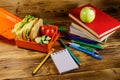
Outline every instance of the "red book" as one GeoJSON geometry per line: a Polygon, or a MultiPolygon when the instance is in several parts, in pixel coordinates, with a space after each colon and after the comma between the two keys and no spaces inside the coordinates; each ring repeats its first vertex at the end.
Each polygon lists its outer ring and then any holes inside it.
{"type": "Polygon", "coordinates": [[[101,38],[106,35],[114,31],[119,28],[120,28],[120,22],[111,16],[105,13],[99,9],[95,7],[90,4],[88,4],[83,6],[70,10],[69,13],[69,17],[76,23],[80,25],[91,33],[98,38],[101,38]],[[96,16],[93,22],[89,23],[85,23],[80,20],[80,12],[83,7],[87,7],[86,6],[94,8],[96,12],[96,16]]]}

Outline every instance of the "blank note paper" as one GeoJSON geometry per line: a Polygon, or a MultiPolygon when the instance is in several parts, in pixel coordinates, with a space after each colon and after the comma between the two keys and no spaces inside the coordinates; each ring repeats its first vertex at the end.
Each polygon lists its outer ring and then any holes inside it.
{"type": "Polygon", "coordinates": [[[77,69],[78,67],[77,63],[75,62],[67,50],[68,49],[63,49],[65,50],[61,50],[57,52],[51,54],[51,59],[52,57],[53,61],[55,64],[60,74],[66,72],[70,71],[74,69],[77,69]]]}

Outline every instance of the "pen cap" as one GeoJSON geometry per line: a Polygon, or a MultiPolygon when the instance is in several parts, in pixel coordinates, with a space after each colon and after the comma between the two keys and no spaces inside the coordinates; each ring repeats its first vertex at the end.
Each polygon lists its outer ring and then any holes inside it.
{"type": "Polygon", "coordinates": [[[100,60],[103,58],[102,56],[98,55],[95,54],[93,57],[100,60]]]}

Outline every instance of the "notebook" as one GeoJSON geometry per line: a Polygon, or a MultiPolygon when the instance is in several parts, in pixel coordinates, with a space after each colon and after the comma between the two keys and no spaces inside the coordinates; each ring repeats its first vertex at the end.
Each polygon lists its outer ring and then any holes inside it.
{"type": "Polygon", "coordinates": [[[84,28],[91,33],[93,33],[91,34],[98,38],[100,38],[107,35],[108,34],[118,29],[119,27],[120,29],[120,22],[111,16],[99,9],[90,4],[86,4],[86,5],[79,7],[73,9],[69,11],[69,16],[73,21],[74,22],[81,26],[83,27],[81,28],[84,28]],[[80,16],[80,12],[83,7],[91,7],[95,9],[96,15],[96,16],[93,22],[89,23],[85,23],[81,21],[80,16]]]}
{"type": "Polygon", "coordinates": [[[69,34],[70,33],[71,33],[81,37],[85,38],[99,42],[103,42],[110,36],[116,32],[114,31],[113,31],[107,35],[101,38],[97,38],[90,33],[88,31],[74,23],[71,23],[70,28],[69,34]]]}
{"type": "Polygon", "coordinates": [[[73,70],[78,68],[78,65],[77,64],[73,59],[69,53],[67,49],[63,49],[65,50],[61,50],[57,52],[51,54],[51,57],[58,70],[60,74],[63,73],[73,70]]]}

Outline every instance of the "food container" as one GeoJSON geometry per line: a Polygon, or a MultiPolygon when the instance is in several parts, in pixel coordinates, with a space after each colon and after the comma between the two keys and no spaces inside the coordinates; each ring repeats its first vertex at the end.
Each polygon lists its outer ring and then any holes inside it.
{"type": "Polygon", "coordinates": [[[15,39],[15,41],[18,47],[29,49],[40,51],[45,52],[49,52],[51,49],[53,45],[58,38],[60,34],[59,32],[58,34],[58,27],[56,27],[58,26],[54,27],[56,31],[52,38],[48,44],[38,44],[32,41],[33,42],[23,40],[15,39]]]}
{"type": "Polygon", "coordinates": [[[38,44],[32,41],[32,42],[24,40],[21,40],[13,37],[12,32],[11,32],[14,27],[15,24],[21,21],[21,19],[17,17],[12,14],[1,8],[0,9],[0,35],[8,39],[15,39],[16,45],[19,47],[27,49],[35,50],[43,52],[49,52],[55,42],[59,37],[60,33],[58,31],[58,27],[56,26],[54,26],[55,30],[55,32],[53,36],[52,37],[52,38],[48,44],[38,44]]]}

